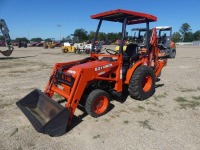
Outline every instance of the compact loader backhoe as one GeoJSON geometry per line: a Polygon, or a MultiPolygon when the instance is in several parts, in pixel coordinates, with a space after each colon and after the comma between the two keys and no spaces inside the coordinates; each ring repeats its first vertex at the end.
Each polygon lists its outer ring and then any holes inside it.
{"type": "Polygon", "coordinates": [[[176,56],[176,46],[174,42],[172,40],[171,42],[172,34],[172,27],[170,26],[158,26],[160,27],[156,27],[156,28],[158,35],[158,47],[160,51],[164,53],[164,57],[171,58],[175,58],[176,56]]]}
{"type": "MultiPolygon", "coordinates": [[[[36,89],[16,103],[19,108],[20,108],[30,121],[37,131],[52,136],[59,136],[65,133],[67,126],[73,124],[72,119],[78,105],[84,106],[86,112],[93,117],[99,117],[103,115],[107,112],[110,105],[111,95],[115,95],[119,96],[122,95],[123,87],[124,84],[128,85],[128,90],[131,97],[138,100],[143,100],[152,96],[155,91],[155,81],[162,69],[167,64],[167,59],[158,59],[158,50],[156,30],[154,27],[151,35],[147,32],[146,40],[147,40],[145,47],[140,47],[136,44],[129,44],[123,53],[123,42],[121,42],[119,53],[110,49],[106,49],[108,54],[98,54],[94,53],[94,46],[92,49],[91,56],[84,59],[70,62],[56,63],[52,72],[48,83],[44,92],[36,89]],[[52,98],[55,92],[60,95],[66,100],[65,106],[63,106],[54,100],[52,98]]],[[[90,18],[100,20],[97,28],[95,37],[93,41],[96,41],[102,21],[107,21],[118,22],[122,24],[122,34],[121,41],[124,41],[126,33],[126,26],[142,23],[146,24],[147,31],[149,31],[149,23],[157,20],[156,17],[148,14],[118,9],[116,10],[109,11],[90,16],[92,17],[90,18]]]]}
{"type": "Polygon", "coordinates": [[[5,56],[9,56],[13,53],[12,52],[14,49],[11,42],[11,38],[10,37],[8,28],[5,21],[6,20],[0,19],[0,29],[2,33],[4,38],[5,38],[6,45],[8,48],[8,50],[4,51],[0,50],[0,54],[1,53],[5,56]]]}

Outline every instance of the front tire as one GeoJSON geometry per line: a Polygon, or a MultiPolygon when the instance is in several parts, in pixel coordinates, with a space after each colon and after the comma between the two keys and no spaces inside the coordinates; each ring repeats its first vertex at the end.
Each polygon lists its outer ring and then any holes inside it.
{"type": "Polygon", "coordinates": [[[104,91],[100,89],[96,89],[91,92],[86,100],[85,107],[86,112],[90,115],[95,118],[99,117],[103,115],[108,111],[110,103],[110,98],[107,92],[104,91]]]}
{"type": "Polygon", "coordinates": [[[62,49],[63,54],[64,53],[67,53],[68,51],[68,49],[62,49]]]}
{"type": "Polygon", "coordinates": [[[131,77],[128,89],[129,92],[131,97],[137,100],[144,100],[152,96],[155,92],[155,74],[152,68],[147,66],[139,66],[132,75],[132,77],[131,77]]]}

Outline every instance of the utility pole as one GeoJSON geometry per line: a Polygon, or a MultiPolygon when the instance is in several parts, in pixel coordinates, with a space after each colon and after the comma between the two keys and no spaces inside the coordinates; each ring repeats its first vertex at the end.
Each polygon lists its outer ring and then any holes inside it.
{"type": "Polygon", "coordinates": [[[60,42],[61,40],[61,29],[60,31],[61,24],[57,24],[57,26],[59,30],[60,42]]]}

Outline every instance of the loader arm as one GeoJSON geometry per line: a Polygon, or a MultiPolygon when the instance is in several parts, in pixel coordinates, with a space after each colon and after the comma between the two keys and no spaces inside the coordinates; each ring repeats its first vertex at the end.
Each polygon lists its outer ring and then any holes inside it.
{"type": "Polygon", "coordinates": [[[45,90],[44,93],[51,97],[56,93],[60,95],[66,99],[67,100],[65,106],[70,112],[70,114],[69,118],[66,118],[69,120],[69,124],[71,124],[72,118],[77,107],[88,84],[93,81],[97,81],[101,80],[111,82],[113,83],[115,91],[120,92],[122,91],[122,80],[118,80],[121,78],[120,71],[122,63],[121,59],[122,55],[114,55],[94,54],[97,57],[104,56],[112,58],[113,57],[117,57],[116,61],[114,61],[110,62],[105,60],[105,61],[93,58],[94,57],[89,57],[85,60],[81,60],[67,63],[59,63],[55,64],[52,74],[45,90]],[[115,77],[111,77],[111,73],[115,73],[116,75],[115,77]],[[81,62],[85,62],[86,63],[81,63],[81,62]]]}
{"type": "Polygon", "coordinates": [[[5,38],[6,45],[8,48],[9,49],[5,51],[1,51],[0,49],[0,51],[4,56],[10,56],[12,52],[14,49],[11,42],[11,38],[10,37],[8,28],[5,21],[6,20],[0,19],[0,29],[2,33],[4,38],[5,38]]]}

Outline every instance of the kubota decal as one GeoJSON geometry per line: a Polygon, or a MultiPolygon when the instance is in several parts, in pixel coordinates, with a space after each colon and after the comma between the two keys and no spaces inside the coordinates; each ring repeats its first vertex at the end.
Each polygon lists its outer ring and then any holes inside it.
{"type": "Polygon", "coordinates": [[[111,67],[113,65],[111,64],[107,64],[107,65],[97,67],[96,66],[95,71],[103,70],[102,69],[111,67]]]}

